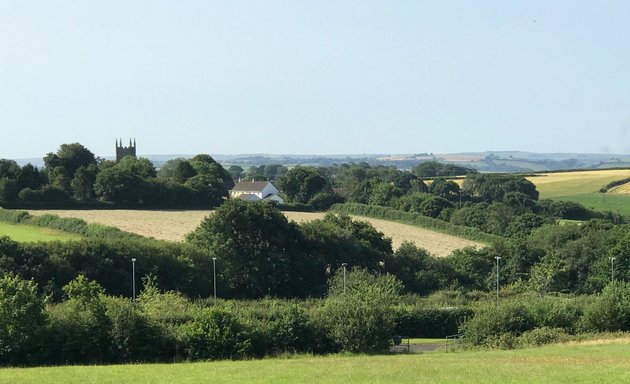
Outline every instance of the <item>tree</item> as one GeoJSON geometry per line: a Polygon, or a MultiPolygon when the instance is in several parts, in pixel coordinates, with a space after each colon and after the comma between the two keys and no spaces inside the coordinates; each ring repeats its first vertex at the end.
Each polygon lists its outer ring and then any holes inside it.
{"type": "Polygon", "coordinates": [[[301,234],[296,224],[288,221],[282,213],[272,205],[264,202],[251,203],[238,200],[228,200],[211,215],[205,218],[197,229],[188,236],[188,240],[206,249],[209,253],[219,258],[218,267],[220,278],[227,286],[234,296],[244,298],[259,298],[267,295],[283,297],[292,297],[305,288],[300,284],[309,268],[301,255],[303,247],[301,234]]]}
{"type": "Polygon", "coordinates": [[[0,278],[0,365],[10,364],[19,365],[32,364],[39,359],[39,348],[41,344],[41,339],[47,319],[44,310],[45,300],[37,293],[37,285],[32,281],[28,281],[12,274],[8,274],[0,278]]]}
{"type": "Polygon", "coordinates": [[[300,203],[308,203],[317,193],[325,191],[331,191],[331,186],[327,179],[315,168],[311,167],[304,167],[298,166],[288,171],[284,176],[279,179],[279,186],[281,190],[287,197],[289,201],[300,203]]]}
{"type": "Polygon", "coordinates": [[[78,168],[71,182],[71,186],[75,197],[80,200],[84,200],[91,199],[95,197],[94,189],[94,185],[96,180],[97,171],[97,167],[95,165],[91,165],[87,167],[82,166],[78,168]]]}
{"type": "Polygon", "coordinates": [[[327,280],[335,270],[339,269],[342,263],[346,262],[353,267],[359,267],[375,272],[382,270],[382,262],[392,253],[391,240],[378,231],[370,224],[366,222],[353,220],[349,215],[343,215],[327,214],[323,219],[315,220],[302,224],[300,228],[307,242],[305,248],[308,253],[307,258],[309,285],[313,294],[322,294],[327,280]]]}
{"type": "Polygon", "coordinates": [[[48,153],[44,158],[45,167],[50,172],[56,169],[57,175],[60,173],[65,177],[72,180],[77,169],[82,166],[86,167],[97,164],[96,159],[93,153],[85,147],[79,143],[73,143],[71,144],[62,144],[56,153],[48,153]]]}
{"type": "Polygon", "coordinates": [[[121,169],[118,167],[110,167],[101,171],[96,178],[94,189],[97,195],[101,197],[105,201],[117,203],[126,203],[137,204],[142,200],[143,188],[142,190],[143,179],[139,176],[126,169],[121,169]]]}

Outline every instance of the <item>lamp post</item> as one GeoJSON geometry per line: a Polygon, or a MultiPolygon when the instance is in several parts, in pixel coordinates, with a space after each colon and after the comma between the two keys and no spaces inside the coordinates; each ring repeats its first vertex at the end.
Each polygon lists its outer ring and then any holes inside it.
{"type": "Polygon", "coordinates": [[[500,282],[499,273],[499,265],[501,258],[502,257],[496,256],[495,255],[496,265],[496,301],[498,305],[499,299],[499,280],[500,282]]]}
{"type": "Polygon", "coordinates": [[[343,292],[345,295],[346,291],[346,279],[347,263],[343,262],[345,263],[342,263],[343,271],[343,292]]]}
{"type": "Polygon", "coordinates": [[[132,263],[132,277],[133,275],[132,282],[132,301],[135,302],[136,300],[136,287],[135,266],[136,258],[133,258],[131,259],[132,263]]]}
{"type": "Polygon", "coordinates": [[[615,284],[614,283],[614,262],[616,259],[616,257],[610,257],[611,263],[611,283],[615,284]]]}
{"type": "Polygon", "coordinates": [[[217,304],[217,297],[216,278],[216,262],[217,258],[215,257],[212,258],[213,264],[213,286],[214,302],[215,307],[217,304]]]}

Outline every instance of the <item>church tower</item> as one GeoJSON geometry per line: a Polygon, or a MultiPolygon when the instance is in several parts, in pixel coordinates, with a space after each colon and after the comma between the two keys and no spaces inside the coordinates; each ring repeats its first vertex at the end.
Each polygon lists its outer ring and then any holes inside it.
{"type": "Polygon", "coordinates": [[[131,156],[136,157],[136,142],[134,137],[133,142],[133,144],[131,139],[130,139],[128,147],[124,147],[122,141],[122,139],[118,140],[117,138],[116,142],[116,161],[120,160],[126,156],[131,156]]]}

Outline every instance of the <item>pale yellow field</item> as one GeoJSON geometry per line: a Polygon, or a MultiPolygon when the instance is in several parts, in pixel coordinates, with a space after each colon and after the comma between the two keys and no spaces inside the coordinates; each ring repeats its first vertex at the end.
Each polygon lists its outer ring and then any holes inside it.
{"type": "Polygon", "coordinates": [[[630,195],[630,183],[626,183],[626,184],[621,185],[613,188],[608,191],[608,193],[623,195],[630,195]]]}
{"type": "Polygon", "coordinates": [[[542,174],[526,178],[536,185],[537,189],[540,193],[540,198],[549,198],[557,196],[562,196],[582,194],[597,193],[600,189],[610,182],[630,177],[630,169],[616,169],[612,170],[602,170],[571,172],[565,172],[542,174]]]}
{"type": "MultiPolygon", "coordinates": [[[[122,230],[162,240],[177,241],[182,241],[186,235],[194,230],[207,215],[212,214],[212,211],[159,211],[137,210],[30,210],[32,215],[53,214],[62,217],[70,217],[79,218],[91,223],[97,223],[117,227],[122,230]]],[[[410,241],[434,255],[441,257],[449,255],[453,250],[469,247],[481,248],[484,244],[408,225],[383,220],[354,216],[358,219],[370,222],[375,228],[391,238],[395,250],[404,240],[410,241]]],[[[324,217],[324,213],[285,212],[286,217],[297,222],[309,221],[324,217]]]]}

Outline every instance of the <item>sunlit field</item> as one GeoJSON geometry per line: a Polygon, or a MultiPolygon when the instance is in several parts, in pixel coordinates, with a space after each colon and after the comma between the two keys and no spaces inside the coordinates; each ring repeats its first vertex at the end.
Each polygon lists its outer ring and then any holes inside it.
{"type": "Polygon", "coordinates": [[[80,235],[65,232],[36,226],[0,222],[0,236],[7,236],[16,241],[23,242],[50,241],[64,241],[77,240],[82,239],[80,235]]]}
{"type": "Polygon", "coordinates": [[[630,169],[615,169],[611,170],[602,170],[569,172],[545,173],[526,178],[534,183],[540,194],[541,199],[551,198],[555,199],[561,197],[598,193],[598,191],[608,183],[630,177],[630,169]]]}
{"type": "Polygon", "coordinates": [[[430,353],[372,356],[342,356],[320,357],[304,356],[247,361],[226,361],[201,363],[98,366],[83,366],[0,369],[0,383],[14,384],[31,383],[165,383],[226,383],[235,384],[244,383],[457,383],[619,383],[630,382],[630,347],[628,339],[618,341],[597,341],[580,344],[572,344],[506,351],[434,352],[430,353]]]}
{"type": "MultiPolygon", "coordinates": [[[[31,210],[30,214],[39,215],[47,213],[65,217],[73,217],[80,218],[90,223],[98,223],[116,227],[122,230],[158,239],[173,241],[183,241],[186,235],[194,230],[206,216],[210,215],[213,211],[159,211],[137,210],[31,210]]],[[[409,225],[384,220],[361,217],[354,218],[370,222],[375,228],[391,238],[395,250],[404,241],[410,241],[421,247],[426,249],[435,256],[447,256],[454,250],[469,247],[484,247],[484,244],[409,225]]],[[[322,218],[325,213],[284,212],[288,219],[298,222],[303,222],[322,218]]]]}

